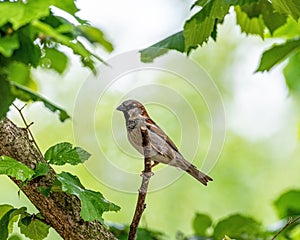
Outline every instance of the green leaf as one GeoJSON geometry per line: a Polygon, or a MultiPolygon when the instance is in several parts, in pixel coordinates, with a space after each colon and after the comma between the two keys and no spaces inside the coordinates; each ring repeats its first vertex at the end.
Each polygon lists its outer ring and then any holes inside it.
{"type": "Polygon", "coordinates": [[[74,0],[63,0],[65,1],[57,0],[52,0],[51,3],[53,5],[69,13],[74,16],[76,15],[74,14],[80,10],[76,7],[74,0]]]}
{"type": "Polygon", "coordinates": [[[17,235],[10,235],[8,239],[9,240],[22,240],[22,238],[21,238],[17,235]]]}
{"type": "Polygon", "coordinates": [[[12,81],[25,86],[30,82],[30,67],[21,62],[13,61],[7,66],[6,71],[7,69],[7,76],[8,80],[12,81]]]}
{"type": "Polygon", "coordinates": [[[9,83],[4,76],[0,74],[0,112],[0,121],[4,118],[9,110],[10,105],[12,104],[15,99],[15,97],[11,92],[10,84],[9,83]]]}
{"type": "Polygon", "coordinates": [[[284,25],[287,21],[287,16],[284,15],[275,11],[272,4],[268,1],[263,1],[261,0],[259,6],[258,6],[260,9],[262,13],[263,19],[266,26],[273,35],[274,31],[284,25]]]}
{"type": "Polygon", "coordinates": [[[207,236],[207,229],[212,225],[212,221],[210,217],[208,215],[204,214],[196,213],[196,214],[193,220],[193,227],[195,235],[200,236],[207,236]]]}
{"type": "Polygon", "coordinates": [[[259,0],[259,1],[241,6],[236,6],[235,10],[237,15],[237,22],[241,27],[242,31],[248,34],[256,34],[262,37],[264,36],[264,31],[266,27],[273,33],[276,29],[285,24],[287,17],[279,13],[274,12],[273,6],[270,2],[263,0],[259,0]]]}
{"type": "Polygon", "coordinates": [[[35,173],[34,174],[33,178],[36,178],[41,176],[45,176],[50,170],[50,165],[49,167],[48,163],[38,162],[36,165],[35,169],[34,170],[35,173]]]}
{"type": "Polygon", "coordinates": [[[60,121],[64,121],[70,117],[65,110],[64,110],[56,105],[55,105],[38,94],[22,86],[15,83],[11,82],[13,95],[19,99],[26,102],[31,101],[38,101],[42,102],[45,106],[47,108],[53,112],[59,111],[59,117],[60,121]]]}
{"type": "MultiPolygon", "coordinates": [[[[13,55],[14,50],[18,49],[20,45],[19,46],[19,42],[17,34],[14,34],[10,36],[9,35],[2,37],[0,37],[0,53],[5,57],[9,57],[13,55]]],[[[1,4],[0,7],[1,9],[1,4]]]]}
{"type": "Polygon", "coordinates": [[[153,62],[154,58],[155,58],[164,54],[169,50],[172,49],[176,50],[180,52],[184,52],[185,48],[185,43],[183,33],[183,31],[179,31],[181,32],[176,33],[149,47],[141,51],[141,60],[144,62],[153,62]]]}
{"type": "Polygon", "coordinates": [[[40,30],[43,34],[52,38],[54,42],[60,43],[68,47],[73,50],[73,52],[81,57],[81,60],[84,65],[88,67],[92,70],[96,69],[95,68],[94,64],[93,57],[95,57],[100,61],[104,62],[102,59],[94,55],[86,49],[82,43],[78,40],[75,41],[71,38],[58,32],[54,28],[47,24],[37,20],[36,20],[32,22],[32,25],[40,30]]]}
{"type": "Polygon", "coordinates": [[[55,70],[59,73],[63,73],[67,66],[68,61],[68,57],[63,53],[54,48],[45,48],[45,55],[40,60],[40,65],[45,68],[51,68],[55,70]]]}
{"type": "Polygon", "coordinates": [[[247,217],[237,214],[228,217],[218,222],[214,230],[214,234],[213,235],[215,239],[222,239],[226,235],[231,237],[229,238],[240,239],[238,240],[249,239],[257,239],[265,234],[266,233],[262,232],[261,225],[255,220],[251,218],[247,217]]]}
{"type": "Polygon", "coordinates": [[[138,228],[137,233],[137,239],[146,240],[161,240],[165,239],[164,236],[165,236],[162,232],[150,230],[145,228],[138,228]]]}
{"type": "Polygon", "coordinates": [[[48,197],[52,189],[50,188],[52,187],[40,187],[42,186],[38,187],[38,189],[41,193],[42,194],[46,197],[48,197]]]}
{"type": "MultiPolygon", "coordinates": [[[[0,205],[0,220],[9,210],[13,209],[13,206],[6,204],[2,204],[4,205],[0,205]]],[[[18,218],[19,217],[13,217],[10,221],[8,225],[8,233],[12,233],[13,231],[13,226],[14,222],[16,222],[18,218]]]]}
{"type": "Polygon", "coordinates": [[[12,2],[0,2],[0,14],[1,18],[0,22],[0,26],[8,22],[12,23],[13,29],[16,30],[30,22],[35,19],[38,19],[45,16],[49,15],[49,10],[50,2],[52,1],[46,0],[33,0],[35,1],[22,2],[24,1],[12,2]]]}
{"type": "Polygon", "coordinates": [[[9,210],[13,209],[13,206],[6,204],[1,204],[0,207],[0,220],[9,210]]]}
{"type": "Polygon", "coordinates": [[[0,230],[1,228],[0,235],[0,240],[6,240],[8,236],[9,230],[9,226],[11,219],[12,221],[15,216],[22,214],[26,211],[26,208],[24,207],[17,209],[12,209],[5,213],[0,220],[0,230]]]}
{"type": "Polygon", "coordinates": [[[279,218],[286,218],[291,216],[300,215],[300,191],[298,190],[291,190],[287,192],[282,194],[281,196],[274,201],[274,205],[277,211],[277,214],[279,218]]]}
{"type": "Polygon", "coordinates": [[[75,147],[73,148],[71,143],[64,142],[55,145],[51,147],[46,151],[45,156],[44,156],[46,160],[48,160],[50,164],[61,165],[68,163],[72,165],[76,165],[84,162],[92,155],[80,147],[75,147]]]}
{"type": "Polygon", "coordinates": [[[246,4],[255,3],[259,1],[260,0],[224,0],[224,3],[232,5],[239,5],[241,6],[246,4]]]}
{"type": "Polygon", "coordinates": [[[20,232],[26,236],[27,237],[34,240],[42,240],[46,238],[49,232],[49,230],[50,226],[44,223],[38,219],[32,217],[30,222],[28,224],[24,224],[22,220],[20,221],[19,221],[18,225],[20,229],[20,232]]]}
{"type": "Polygon", "coordinates": [[[293,39],[295,40],[290,40],[282,44],[277,45],[273,45],[270,49],[266,50],[263,54],[258,68],[256,71],[262,71],[269,70],[275,65],[279,63],[288,57],[290,53],[291,53],[296,49],[300,47],[300,39],[293,39]]]}
{"type": "Polygon", "coordinates": [[[8,175],[24,182],[25,181],[31,179],[34,174],[34,171],[25,165],[12,158],[5,156],[1,156],[0,159],[0,174],[8,175]]]}
{"type": "Polygon", "coordinates": [[[277,29],[273,35],[273,37],[277,37],[289,39],[292,39],[297,37],[300,36],[300,21],[299,23],[292,18],[293,17],[288,17],[286,23],[284,25],[277,29]]]}
{"type": "Polygon", "coordinates": [[[290,57],[288,63],[283,70],[283,71],[285,78],[286,84],[288,87],[291,93],[294,93],[300,95],[300,70],[299,66],[300,60],[300,51],[299,51],[290,57]]]}
{"type": "Polygon", "coordinates": [[[281,13],[283,13],[287,15],[291,15],[295,20],[298,20],[300,16],[300,8],[299,1],[297,0],[272,0],[272,3],[275,10],[281,13]]]}
{"type": "Polygon", "coordinates": [[[97,220],[103,223],[102,214],[106,211],[117,211],[121,208],[105,199],[101,193],[85,189],[83,185],[81,184],[79,179],[71,174],[66,172],[61,173],[56,175],[57,179],[62,185],[62,191],[75,195],[80,199],[81,203],[81,210],[80,214],[82,218],[86,221],[92,221],[97,220]]]}
{"type": "Polygon", "coordinates": [[[36,39],[38,34],[37,29],[30,25],[27,25],[18,30],[18,35],[20,46],[14,53],[12,57],[13,60],[22,62],[25,64],[33,67],[37,67],[39,63],[41,55],[41,51],[39,46],[40,45],[36,44],[36,39]]]}
{"type": "Polygon", "coordinates": [[[192,5],[191,9],[195,7],[196,6],[201,6],[202,7],[206,5],[210,0],[198,0],[192,5]]]}
{"type": "Polygon", "coordinates": [[[246,13],[242,11],[241,7],[237,6],[235,8],[237,23],[241,28],[242,31],[248,34],[256,34],[262,37],[263,39],[265,26],[263,19],[261,15],[258,16],[260,17],[256,17],[248,18],[250,17],[246,13]]]}
{"type": "Polygon", "coordinates": [[[104,34],[100,29],[87,25],[79,25],[77,28],[81,31],[81,35],[83,36],[91,42],[94,43],[98,43],[102,45],[105,49],[106,51],[111,52],[113,51],[113,47],[111,43],[105,38],[104,34]]]}
{"type": "Polygon", "coordinates": [[[197,13],[189,20],[185,24],[184,29],[185,47],[185,51],[189,52],[191,49],[195,48],[199,45],[201,45],[205,42],[207,42],[209,37],[213,32],[216,20],[223,21],[224,17],[228,12],[230,5],[223,2],[223,0],[211,0],[197,13]]]}

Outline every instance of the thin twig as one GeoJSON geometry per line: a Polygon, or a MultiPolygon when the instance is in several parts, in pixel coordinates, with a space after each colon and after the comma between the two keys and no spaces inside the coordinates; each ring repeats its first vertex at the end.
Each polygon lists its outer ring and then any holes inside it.
{"type": "Polygon", "coordinates": [[[136,207],[134,215],[132,222],[130,226],[130,232],[129,230],[128,240],[134,240],[136,237],[136,235],[139,223],[142,215],[146,207],[145,200],[147,192],[149,181],[151,177],[153,174],[151,171],[150,142],[148,132],[146,128],[142,126],[141,128],[141,132],[143,141],[144,155],[144,170],[141,175],[142,177],[142,181],[141,185],[139,189],[139,193],[136,207]]]}
{"type": "Polygon", "coordinates": [[[18,108],[13,102],[12,104],[16,109],[19,113],[25,125],[26,129],[30,136],[31,140],[34,144],[38,151],[41,155],[42,157],[43,155],[34,138],[32,133],[29,128],[35,123],[31,122],[32,123],[28,124],[22,112],[22,110],[28,105],[24,104],[21,108],[18,108]]]}
{"type": "Polygon", "coordinates": [[[283,232],[286,228],[296,222],[300,219],[300,216],[298,216],[298,217],[294,219],[291,217],[289,218],[287,223],[281,228],[279,232],[276,233],[272,239],[272,240],[276,239],[279,234],[283,232]]]}

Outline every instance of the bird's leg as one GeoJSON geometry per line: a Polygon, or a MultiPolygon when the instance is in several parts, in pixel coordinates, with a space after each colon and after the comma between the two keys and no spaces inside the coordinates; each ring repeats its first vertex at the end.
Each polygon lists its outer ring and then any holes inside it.
{"type": "Polygon", "coordinates": [[[151,169],[155,166],[159,164],[159,162],[155,161],[154,162],[151,166],[151,169]]]}

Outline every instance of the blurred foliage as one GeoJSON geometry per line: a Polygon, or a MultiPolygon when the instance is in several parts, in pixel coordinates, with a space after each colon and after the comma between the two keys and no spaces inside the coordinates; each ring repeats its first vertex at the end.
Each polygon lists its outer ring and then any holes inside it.
{"type": "Polygon", "coordinates": [[[200,0],[193,4],[192,8],[200,7],[200,10],[193,15],[190,19],[186,21],[183,30],[141,51],[143,61],[150,62],[159,56],[166,53],[168,49],[172,49],[189,54],[191,50],[203,45],[211,39],[216,41],[218,36],[217,26],[223,23],[225,17],[229,12],[230,6],[234,6],[236,17],[236,22],[240,27],[243,32],[260,36],[263,39],[267,37],[282,38],[285,42],[280,41],[280,45],[276,45],[265,51],[262,56],[257,71],[268,71],[276,65],[286,59],[290,60],[284,71],[287,85],[292,93],[299,93],[299,78],[296,79],[299,69],[299,62],[297,58],[299,54],[300,48],[299,20],[300,6],[295,0],[278,0],[274,1],[262,0],[228,0],[224,1],[218,0],[200,0]],[[153,48],[161,48],[161,50],[153,50],[153,48]]]}
{"type": "Polygon", "coordinates": [[[107,41],[102,31],[88,24],[88,22],[77,17],[76,14],[79,10],[76,6],[73,0],[60,1],[52,0],[42,0],[12,1],[0,0],[0,7],[0,82],[1,86],[0,103],[0,119],[5,117],[11,103],[17,98],[26,102],[33,101],[41,101],[52,111],[60,111],[60,120],[63,121],[69,117],[65,111],[40,96],[34,91],[36,87],[32,78],[31,72],[32,68],[39,68],[52,69],[61,74],[65,71],[68,65],[69,57],[65,54],[64,47],[70,48],[74,54],[79,56],[84,66],[88,67],[95,72],[95,60],[103,61],[100,57],[93,54],[93,49],[88,50],[88,47],[99,45],[109,52],[113,50],[111,43],[107,41]],[[53,11],[53,7],[58,8],[74,19],[75,25],[53,11]],[[81,43],[84,39],[89,45],[81,43]]]}
{"type": "Polygon", "coordinates": [[[178,239],[187,240],[210,240],[216,240],[221,239],[225,240],[232,239],[253,240],[262,239],[260,240],[275,239],[276,234],[278,234],[276,238],[283,240],[294,239],[298,239],[299,235],[300,218],[299,209],[299,205],[295,207],[296,211],[292,212],[287,209],[293,205],[299,202],[299,191],[291,190],[281,195],[274,203],[279,214],[278,215],[280,220],[277,225],[276,229],[265,228],[262,224],[252,217],[239,214],[234,214],[226,217],[216,222],[213,222],[209,215],[197,213],[196,214],[193,220],[193,228],[194,234],[191,236],[187,236],[182,233],[178,234],[178,239]],[[291,215],[296,217],[293,219],[290,218],[291,215]]]}

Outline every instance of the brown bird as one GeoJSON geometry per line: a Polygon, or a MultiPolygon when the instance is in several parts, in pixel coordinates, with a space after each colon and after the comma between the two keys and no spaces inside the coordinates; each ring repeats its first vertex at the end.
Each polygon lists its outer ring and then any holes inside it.
{"type": "Polygon", "coordinates": [[[152,167],[159,163],[163,163],[171,165],[181,169],[185,171],[202,183],[202,184],[207,185],[207,182],[214,180],[204,173],[200,171],[193,165],[184,158],[176,146],[173,142],[165,133],[149,116],[144,106],[139,102],[135,100],[125,100],[121,105],[116,109],[123,112],[125,118],[128,138],[133,147],[142,154],[144,153],[142,142],[141,127],[145,125],[148,130],[148,132],[151,149],[150,154],[151,159],[154,163],[152,167]]]}

